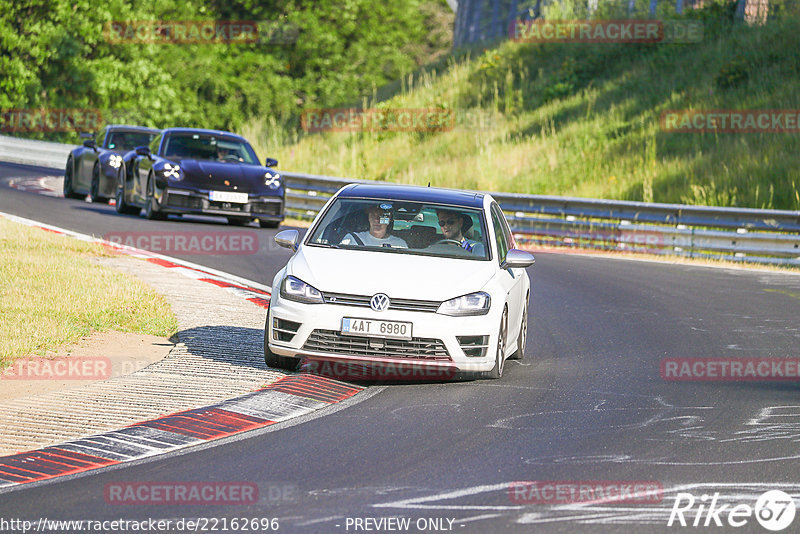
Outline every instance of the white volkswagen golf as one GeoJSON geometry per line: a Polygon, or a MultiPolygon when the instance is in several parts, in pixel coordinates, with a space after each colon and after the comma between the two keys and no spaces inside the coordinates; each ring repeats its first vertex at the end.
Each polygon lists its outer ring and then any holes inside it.
{"type": "Polygon", "coordinates": [[[524,357],[530,284],[525,268],[535,263],[532,254],[514,248],[514,240],[499,204],[488,194],[424,187],[375,184],[350,184],[341,189],[325,204],[301,242],[298,230],[284,230],[274,237],[278,244],[296,251],[285,267],[276,274],[265,327],[264,352],[268,366],[294,370],[302,360],[333,369],[377,369],[378,373],[363,372],[363,378],[444,378],[479,372],[496,379],[502,376],[505,359],[524,357]]]}

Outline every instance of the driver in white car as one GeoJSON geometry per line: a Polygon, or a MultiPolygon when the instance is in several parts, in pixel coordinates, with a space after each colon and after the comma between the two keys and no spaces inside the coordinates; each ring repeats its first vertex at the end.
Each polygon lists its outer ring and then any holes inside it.
{"type": "Polygon", "coordinates": [[[472,219],[466,215],[455,211],[447,210],[437,210],[438,223],[441,228],[444,239],[451,240],[458,242],[462,248],[474,254],[485,255],[485,245],[481,242],[466,238],[464,235],[472,225],[472,219]]]}
{"type": "Polygon", "coordinates": [[[366,210],[369,222],[369,230],[360,232],[352,232],[345,235],[340,244],[347,245],[354,245],[376,247],[408,248],[407,243],[401,238],[391,235],[390,228],[392,227],[393,219],[391,211],[391,205],[385,203],[378,206],[371,206],[366,210]]]}

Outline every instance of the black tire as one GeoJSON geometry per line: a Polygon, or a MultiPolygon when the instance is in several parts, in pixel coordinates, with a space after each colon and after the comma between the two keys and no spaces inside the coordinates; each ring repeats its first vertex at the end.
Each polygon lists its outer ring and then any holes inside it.
{"type": "Polygon", "coordinates": [[[63,194],[65,198],[70,198],[79,199],[83,197],[76,193],[73,188],[74,174],[74,164],[72,156],[70,156],[67,161],[65,169],[65,174],[63,186],[63,194]]]}
{"type": "Polygon", "coordinates": [[[508,314],[507,309],[504,309],[498,333],[498,342],[496,354],[496,359],[494,368],[485,375],[491,379],[497,379],[502,378],[505,360],[503,356],[505,349],[505,343],[507,335],[507,330],[508,314]]]}
{"type": "Polygon", "coordinates": [[[149,220],[162,220],[167,217],[155,206],[156,201],[154,197],[154,177],[151,173],[148,179],[145,206],[145,217],[149,220]]]}
{"type": "Polygon", "coordinates": [[[100,196],[99,191],[99,187],[100,173],[99,164],[95,163],[92,173],[92,178],[90,188],[90,195],[92,202],[103,202],[107,203],[108,199],[100,196]]]}
{"type": "Polygon", "coordinates": [[[229,225],[242,226],[249,224],[253,220],[248,217],[244,217],[228,216],[227,218],[229,225]]]}
{"type": "Polygon", "coordinates": [[[517,349],[514,354],[510,355],[508,359],[519,360],[524,360],[527,334],[528,310],[528,298],[526,297],[526,303],[523,311],[519,335],[517,342],[517,349]]]}
{"type": "Polygon", "coordinates": [[[282,221],[278,221],[264,220],[259,219],[259,226],[262,228],[268,228],[275,229],[279,227],[282,221]]]}
{"type": "Polygon", "coordinates": [[[124,186],[126,179],[126,171],[124,162],[118,171],[118,181],[117,190],[115,198],[116,202],[115,208],[118,214],[133,214],[138,215],[141,210],[137,207],[128,205],[125,200],[125,193],[124,186]]]}
{"type": "Polygon", "coordinates": [[[264,352],[265,362],[268,367],[281,369],[289,371],[295,371],[300,363],[300,358],[282,356],[274,353],[270,350],[268,344],[269,322],[269,312],[268,310],[264,331],[264,352]]]}

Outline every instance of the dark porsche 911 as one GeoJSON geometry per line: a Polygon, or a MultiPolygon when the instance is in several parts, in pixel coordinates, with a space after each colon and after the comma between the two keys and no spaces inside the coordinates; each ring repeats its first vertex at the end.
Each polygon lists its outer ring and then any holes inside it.
{"type": "Polygon", "coordinates": [[[72,150],[66,163],[63,191],[65,198],[82,198],[89,193],[93,201],[106,201],[116,194],[117,174],[122,162],[122,155],[138,146],[149,144],[161,130],[135,126],[117,125],[108,125],[95,135],[89,134],[82,134],[86,139],[81,146],[72,150]]]}
{"type": "Polygon", "coordinates": [[[187,128],[170,128],[164,130],[147,146],[137,147],[134,153],[129,153],[120,169],[116,197],[116,208],[119,213],[137,213],[143,208],[148,219],[164,218],[168,214],[200,214],[225,216],[231,224],[246,224],[258,218],[261,227],[277,227],[284,218],[284,185],[279,173],[269,168],[278,164],[276,160],[268,158],[262,167],[252,147],[243,137],[229,132],[187,128]]]}

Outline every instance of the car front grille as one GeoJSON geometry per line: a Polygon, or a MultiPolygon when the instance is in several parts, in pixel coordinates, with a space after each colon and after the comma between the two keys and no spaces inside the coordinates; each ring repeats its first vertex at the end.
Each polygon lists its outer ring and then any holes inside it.
{"type": "Polygon", "coordinates": [[[256,214],[271,215],[277,216],[281,214],[281,202],[253,202],[251,205],[251,212],[256,214]]]}
{"type": "Polygon", "coordinates": [[[202,209],[202,198],[184,195],[171,194],[167,193],[167,206],[171,207],[179,208],[202,209]]]}
{"type": "MultiPolygon", "coordinates": [[[[441,303],[437,301],[430,301],[407,299],[400,299],[390,298],[390,304],[388,309],[393,310],[411,311],[432,312],[436,312],[441,303]]],[[[323,293],[323,298],[326,303],[344,305],[363,307],[370,307],[371,296],[367,296],[336,293],[327,293],[323,293]]]]}
{"type": "Polygon", "coordinates": [[[303,346],[303,350],[336,354],[383,358],[402,358],[447,361],[451,360],[446,348],[440,339],[414,338],[410,340],[390,339],[343,335],[339,332],[334,330],[318,330],[313,331],[303,346]]]}

